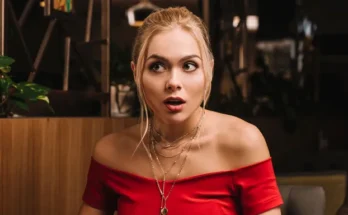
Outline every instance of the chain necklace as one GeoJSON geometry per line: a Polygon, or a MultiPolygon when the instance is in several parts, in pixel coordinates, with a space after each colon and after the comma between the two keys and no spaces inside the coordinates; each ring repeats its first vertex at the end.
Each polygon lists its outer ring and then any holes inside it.
{"type": "MultiPolygon", "coordinates": [[[[162,189],[156,176],[155,171],[154,160],[150,151],[145,147],[146,151],[147,151],[152,169],[153,175],[155,179],[158,189],[160,193],[161,197],[160,215],[166,215],[168,214],[168,210],[166,204],[167,200],[171,193],[175,185],[178,178],[182,171],[187,159],[189,151],[190,151],[192,144],[192,143],[197,137],[198,136],[201,125],[202,119],[204,117],[205,113],[204,111],[197,127],[195,135],[190,139],[188,148],[185,154],[184,160],[183,161],[169,191],[167,195],[165,195],[165,189],[166,175],[175,164],[177,162],[176,160],[167,172],[165,172],[159,160],[155,150],[154,151],[156,158],[163,174],[162,189]]],[[[153,137],[151,137],[151,145],[154,147],[155,142],[153,137]]],[[[179,154],[180,156],[181,154],[184,150],[179,154]]],[[[152,131],[150,134],[151,135],[152,131]]]]}
{"type": "MultiPolygon", "coordinates": [[[[183,139],[189,135],[193,133],[197,130],[199,124],[201,124],[202,119],[205,114],[205,112],[206,111],[202,110],[203,112],[198,123],[197,124],[193,129],[183,135],[179,137],[173,141],[169,141],[159,132],[154,128],[153,123],[150,123],[150,129],[153,130],[154,134],[155,132],[157,136],[163,140],[164,140],[165,144],[164,144],[163,148],[167,148],[172,147],[173,144],[177,142],[178,142],[183,139]]],[[[177,147],[181,145],[180,143],[177,147]]]]}
{"type": "MultiPolygon", "coordinates": [[[[166,158],[173,158],[178,156],[182,154],[185,147],[183,147],[183,149],[179,151],[180,152],[173,155],[167,156],[169,155],[165,155],[157,151],[156,150],[154,146],[157,144],[161,144],[153,137],[153,131],[151,123],[149,126],[150,126],[149,133],[150,131],[151,140],[151,144],[153,147],[153,151],[157,153],[160,156],[166,158]]],[[[179,144],[174,148],[177,148],[181,146],[182,145],[187,145],[187,141],[185,142],[184,142],[180,144],[179,144]]],[[[197,128],[196,126],[195,130],[197,128]]],[[[165,148],[167,147],[162,147],[165,148]]]]}
{"type": "Polygon", "coordinates": [[[153,130],[159,138],[160,137],[163,141],[164,140],[165,143],[163,147],[166,148],[167,148],[171,147],[174,143],[178,142],[186,137],[195,131],[196,127],[190,131],[179,137],[173,141],[169,141],[160,133],[154,128],[153,129],[153,130]]]}
{"type": "MultiPolygon", "coordinates": [[[[185,148],[185,146],[177,153],[172,155],[165,155],[157,151],[154,146],[157,144],[159,144],[159,141],[158,143],[154,137],[151,142],[152,143],[155,143],[153,144],[152,144],[154,149],[154,150],[157,154],[158,155],[165,158],[173,158],[179,156],[181,153],[182,155],[182,153],[185,148]]],[[[182,142],[184,143],[179,144],[174,148],[172,149],[175,149],[183,145],[188,145],[186,144],[190,141],[191,141],[192,138],[191,137],[189,141],[182,142]]],[[[198,128],[197,126],[196,130],[198,128]]]]}
{"type": "Polygon", "coordinates": [[[185,163],[192,144],[192,141],[190,141],[190,143],[187,151],[186,151],[184,159],[177,174],[169,191],[167,195],[165,195],[164,190],[165,192],[165,187],[166,179],[165,175],[163,175],[162,188],[161,188],[158,180],[155,173],[154,161],[152,157],[151,152],[149,154],[148,152],[149,156],[153,174],[159,191],[161,196],[161,202],[160,211],[160,215],[166,215],[168,214],[168,210],[166,204],[167,200],[171,193],[175,185],[178,178],[181,173],[185,163]]]}
{"type": "Polygon", "coordinates": [[[158,156],[159,152],[157,152],[155,148],[155,144],[153,140],[151,142],[152,150],[155,155],[157,162],[161,169],[164,175],[167,175],[170,171],[173,168],[180,158],[181,154],[184,152],[189,141],[186,142],[185,145],[179,153],[174,156],[171,157],[177,157],[174,161],[170,167],[167,171],[164,171],[164,170],[160,161],[159,160],[158,156]]]}

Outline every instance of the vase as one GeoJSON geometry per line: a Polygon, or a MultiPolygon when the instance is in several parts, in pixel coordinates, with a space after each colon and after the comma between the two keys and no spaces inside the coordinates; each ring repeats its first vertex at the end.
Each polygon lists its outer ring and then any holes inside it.
{"type": "Polygon", "coordinates": [[[112,84],[110,88],[110,100],[111,116],[114,117],[129,117],[131,116],[133,112],[133,106],[135,97],[136,99],[136,94],[134,89],[131,84],[112,84]]]}

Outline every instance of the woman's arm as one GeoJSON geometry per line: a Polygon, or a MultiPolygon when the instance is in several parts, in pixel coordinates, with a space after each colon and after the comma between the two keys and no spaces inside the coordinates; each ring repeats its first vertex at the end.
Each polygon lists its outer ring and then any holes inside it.
{"type": "MultiPolygon", "coordinates": [[[[106,213],[100,210],[94,208],[84,203],[83,203],[80,208],[78,215],[106,215],[106,213]]],[[[117,215],[117,211],[116,210],[113,214],[113,215],[117,215]]]]}
{"type": "MultiPolygon", "coordinates": [[[[283,203],[276,181],[270,155],[267,144],[264,137],[257,127],[251,124],[243,122],[240,122],[235,130],[234,135],[230,135],[230,150],[224,150],[226,151],[230,151],[230,163],[237,164],[237,169],[240,168],[242,169],[234,174],[234,181],[240,189],[241,195],[241,202],[244,208],[245,214],[272,215],[281,215],[280,205],[283,203]]],[[[225,139],[228,139],[228,135],[226,135],[225,139]]],[[[225,146],[226,149],[229,146],[225,146]]]]}
{"type": "MultiPolygon", "coordinates": [[[[95,162],[91,162],[88,173],[86,187],[83,196],[83,203],[80,208],[78,215],[117,215],[117,212],[111,213],[117,208],[110,205],[105,205],[110,202],[114,202],[115,195],[114,195],[109,192],[105,192],[104,187],[104,178],[101,176],[105,175],[100,168],[95,162]],[[100,208],[109,208],[107,212],[100,208]],[[94,204],[94,207],[90,206],[94,204]]],[[[101,163],[107,163],[108,158],[113,155],[117,154],[114,149],[113,144],[115,141],[114,137],[115,133],[104,137],[96,143],[93,154],[93,160],[97,161],[101,163]]]]}
{"type": "Polygon", "coordinates": [[[106,215],[103,211],[96,209],[84,203],[83,203],[81,207],[80,208],[78,215],[106,215]]]}
{"type": "Polygon", "coordinates": [[[279,207],[277,208],[275,208],[260,214],[261,215],[281,215],[281,211],[279,207]]]}

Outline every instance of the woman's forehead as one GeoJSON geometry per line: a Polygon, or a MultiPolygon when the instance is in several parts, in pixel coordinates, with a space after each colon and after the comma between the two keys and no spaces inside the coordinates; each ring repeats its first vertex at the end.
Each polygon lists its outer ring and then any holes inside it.
{"type": "Polygon", "coordinates": [[[200,57],[201,55],[198,43],[195,37],[189,32],[180,28],[174,28],[174,29],[161,32],[153,36],[148,46],[147,52],[147,56],[156,55],[164,57],[169,59],[172,58],[181,58],[190,55],[196,55],[200,57]]]}

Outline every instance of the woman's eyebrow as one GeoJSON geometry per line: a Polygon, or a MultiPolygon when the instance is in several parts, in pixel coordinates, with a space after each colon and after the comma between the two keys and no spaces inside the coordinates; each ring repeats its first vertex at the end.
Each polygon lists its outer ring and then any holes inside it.
{"type": "Polygon", "coordinates": [[[194,55],[189,55],[184,57],[179,61],[182,61],[180,62],[185,61],[192,58],[197,58],[201,59],[200,56],[193,54],[194,55]]]}
{"type": "MultiPolygon", "coordinates": [[[[151,55],[146,59],[146,61],[152,58],[155,59],[157,59],[163,61],[167,63],[169,63],[169,60],[166,58],[162,56],[155,54],[151,55]]],[[[189,55],[184,57],[180,59],[180,62],[185,61],[192,58],[197,58],[201,59],[200,56],[199,56],[195,54],[191,54],[193,55],[189,55]]]]}
{"type": "Polygon", "coordinates": [[[145,60],[148,61],[150,59],[155,59],[167,62],[169,62],[169,60],[162,56],[155,54],[151,55],[145,60]]]}

